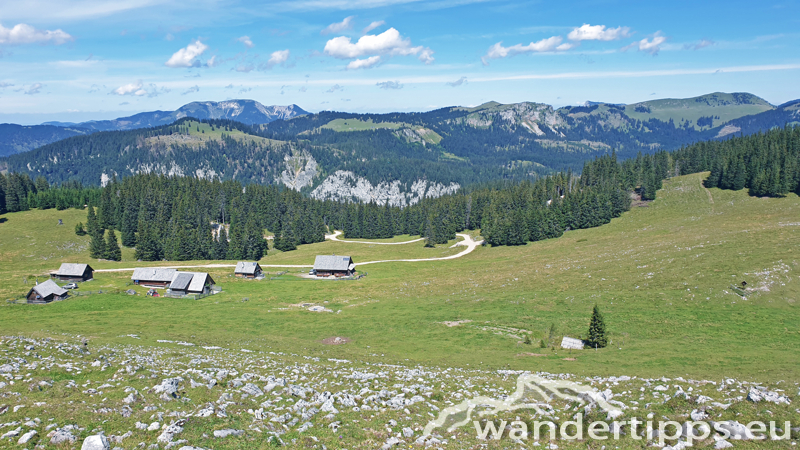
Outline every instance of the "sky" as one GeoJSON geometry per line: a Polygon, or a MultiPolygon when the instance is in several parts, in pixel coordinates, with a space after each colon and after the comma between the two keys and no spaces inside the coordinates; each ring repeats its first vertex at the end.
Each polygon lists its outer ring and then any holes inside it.
{"type": "Polygon", "coordinates": [[[209,0],[177,1],[159,0],[0,0],[0,122],[32,124],[55,120],[74,122],[115,118],[145,111],[174,110],[189,102],[252,99],[267,105],[295,105],[312,112],[327,110],[361,112],[424,111],[449,106],[474,106],[491,100],[506,103],[533,101],[559,107],[593,101],[632,103],[661,98],[685,98],[715,92],[751,92],[776,105],[800,97],[800,1],[673,1],[669,2],[594,0],[568,1],[444,0],[287,0],[265,1],[209,0]]]}

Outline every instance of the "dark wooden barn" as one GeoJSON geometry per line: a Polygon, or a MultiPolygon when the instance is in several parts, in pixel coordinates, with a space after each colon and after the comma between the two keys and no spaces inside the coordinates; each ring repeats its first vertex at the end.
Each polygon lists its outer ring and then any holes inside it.
{"type": "Polygon", "coordinates": [[[33,286],[26,296],[28,304],[42,304],[51,302],[57,300],[62,300],[68,298],[68,291],[60,287],[51,279],[33,286]]]}
{"type": "Polygon", "coordinates": [[[52,277],[64,281],[85,281],[93,279],[93,269],[87,264],[63,263],[57,272],[51,274],[52,277]]]}

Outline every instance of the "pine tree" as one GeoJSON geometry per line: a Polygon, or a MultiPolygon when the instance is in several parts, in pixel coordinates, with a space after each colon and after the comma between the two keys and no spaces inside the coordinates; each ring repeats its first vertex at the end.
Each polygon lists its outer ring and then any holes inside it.
{"type": "Polygon", "coordinates": [[[140,222],[138,239],[136,248],[135,257],[137,260],[148,261],[158,261],[162,259],[162,252],[161,247],[153,231],[151,226],[146,225],[144,222],[140,222]]]}
{"type": "Polygon", "coordinates": [[[87,234],[87,233],[82,222],[79,222],[75,227],[75,231],[76,235],[81,236],[83,236],[87,234]]]}
{"type": "Polygon", "coordinates": [[[105,246],[106,255],[106,259],[114,261],[121,261],[121,250],[118,243],[116,234],[114,229],[110,229],[106,237],[105,246]]]}
{"type": "Polygon", "coordinates": [[[588,345],[592,348],[603,348],[607,346],[606,328],[603,317],[601,314],[597,305],[594,305],[593,311],[590,323],[588,339],[588,345]]]}
{"type": "Polygon", "coordinates": [[[106,247],[104,239],[105,229],[96,226],[94,233],[90,233],[91,237],[90,244],[90,257],[99,259],[106,258],[106,247]]]}
{"type": "Polygon", "coordinates": [[[224,224],[221,224],[219,234],[217,239],[214,244],[214,259],[221,260],[226,259],[228,250],[228,236],[224,224]]]}

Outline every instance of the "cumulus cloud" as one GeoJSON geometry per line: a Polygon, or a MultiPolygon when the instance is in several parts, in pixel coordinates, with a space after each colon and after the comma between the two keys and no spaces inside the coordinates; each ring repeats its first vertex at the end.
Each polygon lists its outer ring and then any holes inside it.
{"type": "Polygon", "coordinates": [[[222,62],[218,60],[216,55],[214,55],[206,62],[205,66],[211,68],[212,68],[217,66],[222,62]]]}
{"type": "Polygon", "coordinates": [[[189,88],[180,95],[185,95],[197,92],[200,90],[199,86],[196,85],[189,88]]]}
{"type": "Polygon", "coordinates": [[[623,48],[622,50],[625,51],[632,48],[636,48],[640,51],[648,53],[654,56],[658,54],[661,49],[661,45],[668,39],[665,37],[660,35],[660,32],[656,32],[651,39],[645,38],[637,42],[635,42],[623,48]]]}
{"type": "Polygon", "coordinates": [[[451,82],[447,82],[446,84],[452,87],[457,87],[462,85],[463,84],[467,83],[467,78],[462,76],[462,77],[455,81],[451,82]]]}
{"type": "Polygon", "coordinates": [[[201,65],[197,58],[203,54],[208,49],[208,45],[203,44],[199,39],[193,43],[188,45],[188,46],[177,51],[172,56],[165,64],[167,67],[176,68],[181,68],[198,67],[201,65]]]}
{"type": "Polygon", "coordinates": [[[330,88],[330,89],[326,91],[328,93],[332,93],[341,90],[343,90],[343,87],[337,84],[336,84],[330,88]]]}
{"type": "Polygon", "coordinates": [[[402,89],[403,85],[398,81],[383,81],[385,82],[380,82],[376,83],[376,87],[377,86],[381,89],[387,90],[394,89],[392,90],[402,89]]]}
{"type": "Polygon", "coordinates": [[[254,45],[251,39],[247,36],[242,36],[237,39],[238,42],[240,42],[248,48],[252,48],[255,46],[254,45]]]}
{"type": "Polygon", "coordinates": [[[366,27],[362,30],[362,34],[366,34],[371,31],[381,26],[385,25],[385,21],[373,21],[366,27]]]}
{"type": "Polygon", "coordinates": [[[569,40],[576,41],[592,40],[605,41],[609,41],[618,40],[630,36],[630,27],[606,28],[606,25],[593,25],[585,24],[580,27],[574,28],[567,36],[569,40]]]}
{"type": "Polygon", "coordinates": [[[269,60],[267,61],[267,65],[269,68],[273,67],[277,65],[284,64],[288,60],[290,55],[290,51],[288,50],[279,50],[271,53],[269,60]]]}
{"type": "Polygon", "coordinates": [[[713,41],[709,39],[702,39],[702,40],[694,44],[686,44],[683,49],[690,50],[698,50],[711,46],[716,45],[716,42],[713,41]]]}
{"type": "Polygon", "coordinates": [[[357,59],[350,62],[347,66],[347,70],[363,69],[370,68],[379,63],[382,57],[375,55],[377,56],[372,56],[368,58],[362,59],[357,59]]]}
{"type": "Polygon", "coordinates": [[[45,86],[43,84],[39,83],[34,83],[33,85],[29,86],[27,90],[24,91],[24,94],[29,95],[34,95],[40,93],[41,89],[45,86]]]}
{"type": "Polygon", "coordinates": [[[342,22],[339,22],[331,24],[320,32],[320,34],[324,35],[342,32],[346,30],[352,29],[352,22],[355,16],[350,16],[345,18],[342,22]]]}
{"type": "Polygon", "coordinates": [[[369,56],[366,60],[352,62],[362,67],[366,61],[371,61],[370,67],[379,61],[373,57],[382,55],[397,56],[418,55],[419,59],[427,64],[434,62],[433,50],[420,46],[412,46],[410,39],[402,37],[397,29],[392,28],[376,35],[364,35],[354,43],[349,37],[341,36],[329,40],[324,47],[324,54],[340,59],[354,59],[369,56]]]}
{"type": "Polygon", "coordinates": [[[11,28],[6,28],[0,25],[0,44],[15,45],[37,43],[45,44],[50,43],[57,45],[61,45],[74,39],[71,35],[59,29],[53,31],[49,30],[38,30],[31,26],[26,24],[20,23],[11,28]]]}
{"type": "Polygon", "coordinates": [[[574,47],[570,44],[562,44],[563,40],[560,36],[554,36],[549,38],[543,39],[537,42],[532,42],[527,45],[517,44],[509,47],[505,47],[499,42],[490,47],[486,54],[481,58],[484,65],[488,65],[488,60],[508,57],[523,53],[549,52],[558,51],[564,51],[574,47]]]}
{"type": "Polygon", "coordinates": [[[129,95],[142,96],[147,94],[147,91],[143,89],[143,84],[141,80],[138,80],[137,82],[124,85],[117,88],[112,91],[113,94],[124,96],[125,95],[129,95]]]}

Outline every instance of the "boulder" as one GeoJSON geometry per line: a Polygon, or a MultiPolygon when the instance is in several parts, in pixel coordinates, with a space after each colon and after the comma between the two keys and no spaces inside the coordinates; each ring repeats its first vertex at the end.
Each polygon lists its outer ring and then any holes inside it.
{"type": "Polygon", "coordinates": [[[104,435],[93,435],[88,437],[84,440],[82,445],[81,450],[110,450],[110,445],[107,439],[104,435]]]}
{"type": "Polygon", "coordinates": [[[26,433],[22,435],[18,441],[18,445],[24,445],[28,443],[37,433],[37,431],[35,430],[31,430],[26,433]]]}
{"type": "Polygon", "coordinates": [[[239,436],[244,434],[244,430],[224,429],[222,430],[217,430],[213,432],[215,438],[225,438],[229,436],[239,436]]]}

